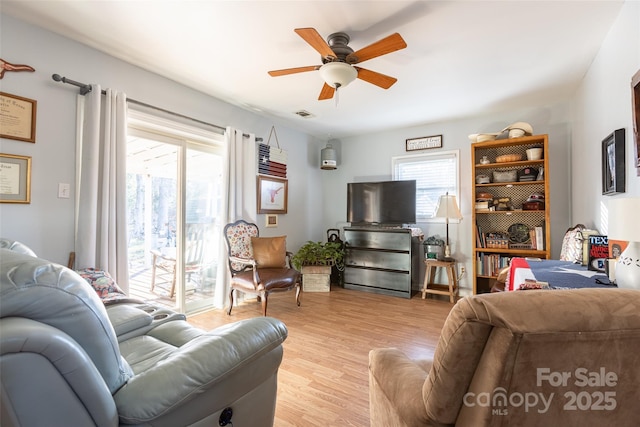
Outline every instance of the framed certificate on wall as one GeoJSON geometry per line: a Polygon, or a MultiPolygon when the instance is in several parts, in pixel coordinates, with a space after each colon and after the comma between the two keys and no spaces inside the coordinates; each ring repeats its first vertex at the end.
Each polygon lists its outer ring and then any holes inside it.
{"type": "Polygon", "coordinates": [[[28,142],[35,143],[36,117],[37,101],[9,94],[4,92],[0,92],[0,137],[28,142]]]}

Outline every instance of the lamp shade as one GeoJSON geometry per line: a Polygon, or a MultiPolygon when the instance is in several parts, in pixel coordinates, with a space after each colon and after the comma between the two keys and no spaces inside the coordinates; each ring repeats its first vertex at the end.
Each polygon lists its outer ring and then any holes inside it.
{"type": "Polygon", "coordinates": [[[328,62],[320,67],[319,71],[322,79],[330,86],[334,88],[344,87],[356,79],[358,73],[356,69],[349,64],[342,62],[328,62]]]}
{"type": "Polygon", "coordinates": [[[433,218],[459,219],[463,219],[458,206],[455,195],[450,195],[448,194],[440,196],[437,208],[433,218]]]}
{"type": "Polygon", "coordinates": [[[608,204],[608,238],[616,240],[622,240],[632,242],[640,242],[640,219],[637,218],[640,211],[640,197],[634,197],[632,198],[615,198],[610,200],[608,204]]]}

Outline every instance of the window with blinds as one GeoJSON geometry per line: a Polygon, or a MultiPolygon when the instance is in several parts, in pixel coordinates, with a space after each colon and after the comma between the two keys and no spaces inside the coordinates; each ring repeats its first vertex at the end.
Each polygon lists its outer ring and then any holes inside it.
{"type": "Polygon", "coordinates": [[[455,195],[459,199],[459,150],[442,152],[394,157],[392,161],[393,180],[416,180],[417,185],[416,204],[416,221],[425,222],[430,220],[435,212],[440,196],[448,192],[455,195]]]}

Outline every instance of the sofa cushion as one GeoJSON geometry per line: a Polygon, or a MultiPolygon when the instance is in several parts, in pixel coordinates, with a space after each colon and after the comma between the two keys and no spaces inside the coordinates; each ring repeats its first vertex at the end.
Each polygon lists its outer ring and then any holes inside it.
{"type": "Polygon", "coordinates": [[[24,244],[11,239],[4,238],[0,238],[0,248],[8,249],[16,252],[35,257],[37,256],[34,251],[24,244]]]}
{"type": "Polygon", "coordinates": [[[6,249],[0,249],[0,314],[2,318],[15,316],[28,318],[47,324],[63,331],[81,345],[90,357],[112,393],[126,383],[133,373],[126,361],[121,358],[116,335],[107,315],[105,307],[91,286],[76,273],[65,267],[40,258],[6,249]]]}
{"type": "Polygon", "coordinates": [[[253,251],[253,257],[259,268],[281,268],[286,267],[286,236],[280,236],[278,237],[252,237],[251,240],[253,251]]]}

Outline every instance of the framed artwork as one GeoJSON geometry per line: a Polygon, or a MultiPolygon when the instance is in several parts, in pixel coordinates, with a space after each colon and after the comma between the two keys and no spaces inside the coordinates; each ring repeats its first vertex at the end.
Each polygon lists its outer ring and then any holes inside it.
{"type": "Polygon", "coordinates": [[[625,129],[621,128],[613,132],[602,141],[602,195],[608,195],[625,192],[625,129]]]}
{"type": "Polygon", "coordinates": [[[37,101],[9,94],[4,92],[0,92],[0,137],[28,142],[35,143],[36,117],[37,101]]]}
{"type": "Polygon", "coordinates": [[[633,136],[633,144],[635,148],[635,164],[637,176],[640,176],[640,69],[632,78],[631,82],[632,96],[632,114],[633,136]]]}
{"type": "Polygon", "coordinates": [[[263,214],[287,214],[288,194],[288,180],[269,176],[257,175],[257,205],[258,213],[263,214]]]}
{"type": "Polygon", "coordinates": [[[30,203],[31,189],[31,157],[6,154],[0,153],[0,203],[30,203]]]}
{"type": "Polygon", "coordinates": [[[406,152],[426,149],[437,148],[442,148],[442,135],[435,135],[433,136],[429,136],[416,138],[406,139],[406,152]]]}
{"type": "Polygon", "coordinates": [[[278,226],[278,215],[274,214],[267,214],[265,217],[265,226],[268,228],[273,228],[278,226]]]}

